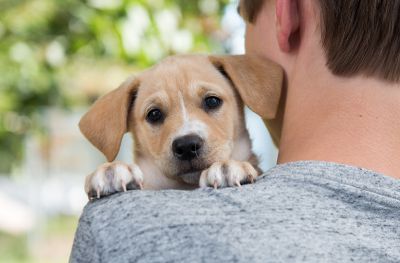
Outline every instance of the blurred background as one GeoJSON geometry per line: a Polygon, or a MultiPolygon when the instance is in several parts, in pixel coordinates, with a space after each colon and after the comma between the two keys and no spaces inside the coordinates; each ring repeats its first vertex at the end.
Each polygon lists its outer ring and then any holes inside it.
{"type": "MultiPolygon", "coordinates": [[[[76,125],[85,111],[98,97],[115,88],[130,75],[139,72],[166,56],[178,53],[202,53],[239,54],[244,52],[244,25],[236,10],[237,2],[227,0],[0,0],[0,262],[67,262],[79,216],[87,200],[83,188],[85,177],[106,159],[82,137],[76,125]]],[[[253,148],[262,160],[261,167],[265,170],[275,164],[276,151],[267,132],[258,116],[246,109],[247,124],[253,140],[253,148]]],[[[118,159],[132,162],[132,142],[130,136],[125,136],[118,159]]]]}

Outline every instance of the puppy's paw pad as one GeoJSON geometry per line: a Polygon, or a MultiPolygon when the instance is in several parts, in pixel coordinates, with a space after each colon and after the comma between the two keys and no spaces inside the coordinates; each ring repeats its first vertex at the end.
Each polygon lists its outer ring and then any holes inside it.
{"type": "Polygon", "coordinates": [[[224,162],[217,162],[213,164],[207,169],[202,172],[200,177],[199,186],[203,188],[210,186],[215,188],[236,186],[240,187],[241,183],[245,183],[249,182],[253,183],[258,175],[258,173],[250,163],[232,160],[224,162]]]}
{"type": "Polygon", "coordinates": [[[130,165],[117,161],[109,163],[105,163],[101,165],[97,168],[95,172],[86,177],[85,188],[85,192],[87,193],[89,200],[109,195],[114,193],[119,192],[136,189],[143,189],[143,175],[141,169],[136,165],[130,165]]]}

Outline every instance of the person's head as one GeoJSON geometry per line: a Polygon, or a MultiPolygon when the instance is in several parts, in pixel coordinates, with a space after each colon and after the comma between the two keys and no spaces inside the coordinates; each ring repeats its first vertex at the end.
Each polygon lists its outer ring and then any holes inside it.
{"type": "Polygon", "coordinates": [[[285,72],[285,79],[281,101],[279,113],[273,124],[278,132],[281,127],[278,163],[302,160],[324,160],[361,166],[400,178],[399,140],[400,124],[398,116],[400,112],[400,26],[400,1],[396,0],[241,0],[238,11],[246,21],[246,53],[253,53],[270,59],[281,65],[285,72]]]}
{"type": "Polygon", "coordinates": [[[246,38],[246,52],[250,53],[255,52],[268,57],[279,63],[288,71],[293,67],[294,60],[299,53],[305,51],[311,56],[318,59],[318,55],[323,55],[324,63],[334,75],[345,77],[359,75],[370,76],[393,82],[399,81],[400,75],[400,1],[388,0],[241,0],[238,10],[247,23],[246,38]]]}

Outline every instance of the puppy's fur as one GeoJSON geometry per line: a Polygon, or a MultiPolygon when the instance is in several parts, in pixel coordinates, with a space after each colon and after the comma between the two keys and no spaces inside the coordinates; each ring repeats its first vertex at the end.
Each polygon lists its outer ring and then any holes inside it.
{"type": "MultiPolygon", "coordinates": [[[[260,172],[257,159],[251,150],[251,144],[244,120],[244,104],[265,119],[276,119],[283,76],[281,68],[270,61],[256,56],[243,55],[239,56],[217,56],[181,55],[168,58],[136,77],[128,79],[117,89],[100,98],[83,117],[80,122],[81,131],[106,157],[110,163],[103,164],[93,173],[87,177],[85,189],[90,197],[106,195],[116,191],[124,191],[128,188],[163,189],[169,188],[184,189],[210,185],[215,187],[234,186],[246,181],[253,181],[260,172]],[[122,137],[127,132],[131,132],[134,139],[135,165],[128,165],[118,162],[113,162],[119,150],[122,137]],[[182,158],[181,152],[177,151],[175,145],[182,137],[185,144],[189,140],[197,140],[192,145],[190,158],[182,158]],[[149,116],[154,109],[163,116],[156,122],[149,121],[149,116]],[[211,97],[218,98],[211,103],[219,102],[217,107],[210,109],[206,101],[211,97]]],[[[275,144],[279,141],[280,125],[270,127],[275,144]]]]}

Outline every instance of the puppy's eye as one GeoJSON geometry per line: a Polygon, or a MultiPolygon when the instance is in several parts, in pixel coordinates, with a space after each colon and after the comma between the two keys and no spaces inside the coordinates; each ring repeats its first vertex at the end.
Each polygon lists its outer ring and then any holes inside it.
{"type": "Polygon", "coordinates": [[[207,112],[207,110],[213,110],[219,108],[222,104],[222,100],[219,98],[215,96],[209,96],[204,99],[203,106],[207,112]]]}
{"type": "Polygon", "coordinates": [[[158,109],[153,109],[149,111],[146,117],[146,120],[150,123],[154,124],[159,123],[163,121],[164,117],[163,113],[158,109]]]}

